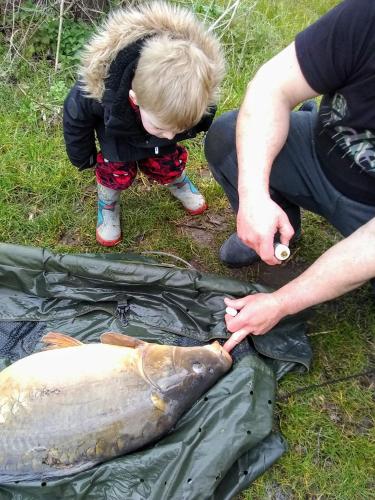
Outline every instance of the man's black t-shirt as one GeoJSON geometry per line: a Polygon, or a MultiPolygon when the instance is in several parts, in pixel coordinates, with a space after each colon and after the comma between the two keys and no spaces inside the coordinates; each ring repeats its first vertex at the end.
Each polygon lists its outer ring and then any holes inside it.
{"type": "Polygon", "coordinates": [[[309,85],[317,92],[324,95],[319,110],[319,117],[316,132],[316,150],[325,173],[337,189],[350,198],[369,204],[375,204],[375,0],[345,0],[297,36],[295,42],[297,57],[302,71],[309,85]]]}

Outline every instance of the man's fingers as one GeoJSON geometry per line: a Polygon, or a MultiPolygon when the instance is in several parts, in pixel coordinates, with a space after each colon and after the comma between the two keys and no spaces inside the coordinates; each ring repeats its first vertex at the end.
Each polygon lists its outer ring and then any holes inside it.
{"type": "Polygon", "coordinates": [[[251,249],[257,251],[257,250],[259,243],[258,238],[254,238],[250,239],[246,234],[243,238],[237,231],[237,234],[242,243],[251,249]]]}
{"type": "Polygon", "coordinates": [[[232,333],[231,337],[227,340],[223,346],[223,348],[229,352],[238,344],[249,334],[248,330],[243,328],[233,333],[232,333]]]}
{"type": "Polygon", "coordinates": [[[246,304],[246,300],[245,299],[246,297],[238,299],[231,299],[226,297],[225,296],[224,301],[226,305],[235,309],[238,310],[242,309],[246,304]]]}
{"type": "Polygon", "coordinates": [[[259,254],[262,260],[266,263],[270,265],[274,265],[280,263],[278,259],[277,259],[274,254],[274,250],[273,235],[271,239],[267,239],[260,247],[260,252],[259,254]]]}
{"type": "Polygon", "coordinates": [[[238,310],[236,315],[232,315],[228,313],[224,316],[225,321],[226,325],[228,331],[232,333],[237,332],[243,330],[247,328],[247,326],[246,317],[244,320],[243,315],[240,310],[238,310]]]}
{"type": "Polygon", "coordinates": [[[285,214],[285,216],[282,220],[279,228],[280,238],[280,242],[285,245],[289,245],[289,243],[295,232],[292,225],[291,225],[287,216],[285,214]]]}

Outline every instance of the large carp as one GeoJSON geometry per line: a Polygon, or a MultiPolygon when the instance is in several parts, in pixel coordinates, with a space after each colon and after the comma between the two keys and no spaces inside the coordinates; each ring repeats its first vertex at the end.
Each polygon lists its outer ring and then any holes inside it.
{"type": "Polygon", "coordinates": [[[120,455],[131,452],[157,440],[171,429],[181,415],[231,367],[231,357],[217,342],[201,347],[181,347],[153,344],[116,333],[106,333],[101,336],[101,343],[83,344],[77,340],[61,334],[51,332],[44,337],[44,341],[53,349],[35,353],[16,362],[0,372],[0,483],[28,480],[40,480],[59,477],[87,469],[94,465],[120,455]]]}

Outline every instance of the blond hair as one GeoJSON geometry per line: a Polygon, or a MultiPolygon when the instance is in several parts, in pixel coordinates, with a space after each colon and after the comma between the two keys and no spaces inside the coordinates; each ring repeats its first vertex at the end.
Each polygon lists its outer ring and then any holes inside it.
{"type": "Polygon", "coordinates": [[[222,50],[216,37],[189,11],[178,6],[157,1],[119,10],[111,14],[102,28],[89,43],[83,53],[79,72],[83,88],[88,96],[101,101],[105,88],[105,79],[108,75],[110,65],[120,51],[137,40],[147,38],[141,52],[132,85],[139,105],[147,111],[152,113],[164,126],[179,130],[185,130],[199,122],[209,105],[217,102],[219,85],[224,75],[225,65],[222,50]]]}

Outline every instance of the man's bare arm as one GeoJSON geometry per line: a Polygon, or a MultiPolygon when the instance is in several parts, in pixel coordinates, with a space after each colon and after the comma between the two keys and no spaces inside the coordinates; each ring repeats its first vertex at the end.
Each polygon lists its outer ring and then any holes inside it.
{"type": "Polygon", "coordinates": [[[260,293],[235,300],[225,299],[226,304],[240,311],[236,316],[225,315],[228,330],[234,333],[224,346],[229,351],[248,334],[261,335],[267,332],[285,316],[296,313],[306,308],[335,298],[358,287],[375,276],[375,217],[351,235],[330,248],[320,257],[301,275],[275,292],[267,294],[260,293]]]}
{"type": "Polygon", "coordinates": [[[288,243],[293,234],[293,229],[284,211],[273,202],[269,195],[269,175],[274,160],[286,141],[289,129],[290,112],[299,103],[318,94],[308,85],[302,73],[296,56],[294,42],[285,49],[261,67],[249,85],[238,118],[236,136],[239,171],[239,181],[238,188],[240,204],[237,220],[237,231],[240,238],[258,253],[263,260],[269,264],[280,263],[273,255],[273,244],[274,234],[279,230],[282,243],[288,243]]]}

